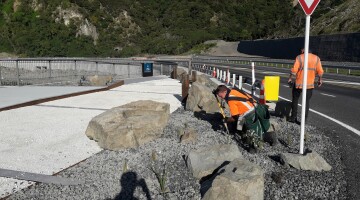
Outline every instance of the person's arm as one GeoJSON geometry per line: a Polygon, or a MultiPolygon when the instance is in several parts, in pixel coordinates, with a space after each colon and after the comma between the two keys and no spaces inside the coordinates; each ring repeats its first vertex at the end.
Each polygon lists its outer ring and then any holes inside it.
{"type": "Polygon", "coordinates": [[[295,62],[290,72],[289,78],[288,81],[289,86],[292,87],[293,83],[292,78],[295,77],[296,77],[296,73],[297,73],[300,66],[301,65],[299,59],[300,55],[296,57],[295,62]]]}
{"type": "Polygon", "coordinates": [[[317,86],[320,87],[321,87],[323,82],[322,79],[323,73],[324,73],[320,59],[321,58],[317,58],[319,59],[318,63],[316,67],[316,72],[318,77],[317,86]]]}

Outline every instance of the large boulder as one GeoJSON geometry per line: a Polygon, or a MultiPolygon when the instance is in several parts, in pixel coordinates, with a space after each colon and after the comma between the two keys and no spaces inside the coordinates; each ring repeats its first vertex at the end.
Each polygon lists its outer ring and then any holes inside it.
{"type": "Polygon", "coordinates": [[[91,86],[105,86],[112,82],[113,80],[112,76],[108,75],[104,75],[98,76],[100,75],[93,75],[95,76],[91,76],[87,77],[88,80],[91,86]]]}
{"type": "Polygon", "coordinates": [[[217,84],[209,78],[212,78],[209,75],[205,74],[199,74],[201,75],[197,75],[196,82],[200,83],[210,88],[216,88],[217,86],[217,84]]]}
{"type": "Polygon", "coordinates": [[[302,154],[282,153],[280,155],[280,159],[283,164],[286,165],[302,170],[319,171],[329,171],[331,170],[331,166],[325,161],[325,159],[320,156],[317,152],[313,151],[302,155],[302,154]]]}
{"type": "Polygon", "coordinates": [[[205,85],[195,82],[190,86],[189,93],[186,102],[186,110],[190,110],[195,112],[204,111],[207,113],[212,113],[219,112],[219,108],[215,97],[210,88],[205,86],[205,85]]]}
{"type": "Polygon", "coordinates": [[[258,166],[244,159],[236,159],[224,167],[220,168],[215,178],[208,181],[212,182],[210,187],[204,195],[203,200],[226,200],[230,199],[235,200],[264,200],[264,173],[262,169],[258,166]]]}
{"type": "Polygon", "coordinates": [[[142,100],[134,102],[117,107],[111,109],[95,117],[90,121],[85,134],[90,138],[98,142],[99,146],[105,149],[114,150],[137,147],[154,139],[159,137],[162,133],[163,128],[166,126],[170,115],[170,105],[167,103],[161,103],[149,100],[142,100]]]}
{"type": "Polygon", "coordinates": [[[235,159],[239,158],[243,158],[243,156],[236,145],[230,145],[220,144],[218,145],[206,146],[190,152],[187,158],[187,165],[192,171],[194,178],[200,179],[213,173],[215,169],[219,168],[220,166],[230,162],[235,159]]]}

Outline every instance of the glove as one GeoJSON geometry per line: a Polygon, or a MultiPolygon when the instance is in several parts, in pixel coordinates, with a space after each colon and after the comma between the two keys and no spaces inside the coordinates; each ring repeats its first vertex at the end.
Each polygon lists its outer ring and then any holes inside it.
{"type": "Polygon", "coordinates": [[[289,88],[292,88],[294,84],[292,81],[288,81],[289,88]]]}
{"type": "Polygon", "coordinates": [[[317,87],[321,87],[322,83],[322,81],[320,80],[318,80],[317,85],[317,87]]]}
{"type": "Polygon", "coordinates": [[[230,123],[234,122],[236,120],[232,117],[225,117],[225,122],[230,123]]]}

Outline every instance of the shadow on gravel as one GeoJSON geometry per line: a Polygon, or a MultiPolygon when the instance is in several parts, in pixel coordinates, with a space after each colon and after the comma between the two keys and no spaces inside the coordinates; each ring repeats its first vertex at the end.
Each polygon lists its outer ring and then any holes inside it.
{"type": "Polygon", "coordinates": [[[137,187],[141,187],[142,190],[145,194],[147,199],[150,200],[151,198],[150,192],[148,188],[144,179],[139,179],[138,181],[137,175],[135,172],[131,172],[131,171],[123,174],[120,180],[121,187],[121,191],[115,198],[115,200],[135,200],[138,198],[134,197],[134,193],[137,187]]]}
{"type": "Polygon", "coordinates": [[[204,111],[196,111],[195,110],[194,115],[197,119],[203,120],[208,122],[212,125],[212,129],[216,131],[219,130],[224,130],[223,124],[222,121],[222,115],[219,113],[207,113],[204,111]]]}
{"type": "Polygon", "coordinates": [[[291,102],[287,101],[279,101],[276,103],[275,112],[276,113],[271,113],[274,115],[282,118],[285,117],[287,118],[285,119],[289,119],[291,108],[291,102]]]}

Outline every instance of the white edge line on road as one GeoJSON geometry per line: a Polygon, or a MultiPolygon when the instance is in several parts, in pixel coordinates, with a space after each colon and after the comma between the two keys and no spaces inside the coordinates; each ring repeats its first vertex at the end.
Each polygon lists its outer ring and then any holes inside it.
{"type": "MultiPolygon", "coordinates": [[[[332,121],[336,123],[353,132],[359,136],[360,136],[360,131],[342,122],[331,117],[319,112],[312,109],[310,109],[310,111],[315,113],[332,121]]],[[[287,99],[280,96],[278,97],[284,100],[290,101],[291,103],[291,101],[287,99]]],[[[298,104],[298,105],[302,106],[299,104],[298,104]]]]}
{"type": "Polygon", "coordinates": [[[354,82],[341,81],[337,81],[323,80],[324,83],[337,83],[341,84],[356,85],[360,85],[360,83],[354,82]]]}
{"type": "Polygon", "coordinates": [[[335,99],[336,96],[324,93],[319,93],[325,96],[334,97],[335,99]]]}

